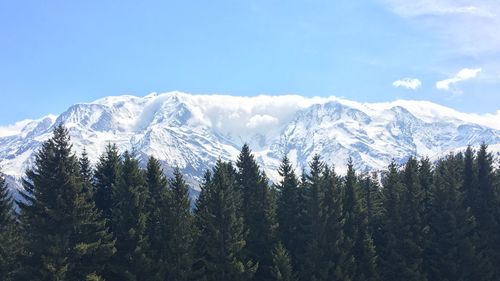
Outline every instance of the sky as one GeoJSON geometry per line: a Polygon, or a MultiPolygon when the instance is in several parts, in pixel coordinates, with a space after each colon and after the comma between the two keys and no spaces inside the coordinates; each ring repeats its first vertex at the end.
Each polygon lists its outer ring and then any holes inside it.
{"type": "Polygon", "coordinates": [[[10,124],[26,118],[39,118],[48,114],[59,114],[76,102],[89,102],[105,96],[128,94],[143,96],[153,92],[180,91],[197,94],[223,94],[244,96],[294,94],[306,96],[336,96],[363,102],[391,101],[397,99],[429,100],[461,111],[479,113],[494,112],[500,109],[500,0],[286,0],[138,1],[114,0],[58,1],[0,0],[0,99],[3,105],[0,111],[0,125],[10,124]]]}

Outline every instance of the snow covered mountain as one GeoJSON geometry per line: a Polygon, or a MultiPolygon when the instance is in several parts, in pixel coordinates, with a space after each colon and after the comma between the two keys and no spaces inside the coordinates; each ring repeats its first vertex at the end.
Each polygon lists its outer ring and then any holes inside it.
{"type": "Polygon", "coordinates": [[[315,153],[319,154],[326,161],[337,166],[341,174],[348,159],[352,158],[357,169],[363,171],[384,169],[392,159],[402,163],[411,155],[432,157],[446,151],[450,151],[484,142],[499,150],[500,138],[500,113],[479,115],[462,113],[430,102],[397,100],[389,103],[360,103],[334,97],[324,98],[309,98],[298,96],[268,96],[246,97],[211,95],[194,95],[178,92],[161,94],[152,93],[144,97],[128,96],[107,97],[91,103],[74,104],[58,117],[50,115],[37,120],[25,120],[9,126],[0,127],[0,168],[12,180],[19,179],[32,163],[34,154],[39,149],[42,142],[50,137],[53,127],[63,122],[68,128],[77,153],[86,147],[91,160],[95,162],[108,143],[116,143],[120,150],[134,150],[145,164],[148,155],[152,155],[161,160],[167,172],[171,172],[171,167],[178,166],[191,177],[190,182],[195,183],[206,169],[212,166],[218,158],[234,161],[243,143],[249,143],[260,163],[271,179],[278,179],[276,170],[283,155],[287,154],[299,170],[305,167],[315,153]]]}

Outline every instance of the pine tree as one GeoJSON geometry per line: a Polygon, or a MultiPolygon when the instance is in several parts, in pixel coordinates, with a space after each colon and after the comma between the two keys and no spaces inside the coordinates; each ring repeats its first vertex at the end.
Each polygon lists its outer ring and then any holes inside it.
{"type": "Polygon", "coordinates": [[[474,215],[477,221],[479,238],[485,243],[480,246],[478,250],[483,253],[491,265],[492,280],[498,280],[500,277],[500,207],[496,192],[494,188],[494,181],[493,162],[492,155],[487,150],[487,145],[482,144],[477,154],[477,188],[475,192],[477,195],[475,199],[477,200],[472,206],[476,206],[474,215]]]}
{"type": "Polygon", "coordinates": [[[14,211],[14,202],[9,192],[8,187],[2,174],[0,172],[0,275],[2,279],[7,281],[14,280],[14,274],[19,268],[19,264],[18,260],[21,246],[20,235],[16,219],[16,215],[14,211]]]}
{"type": "Polygon", "coordinates": [[[430,161],[428,158],[424,158],[420,161],[418,170],[419,178],[419,182],[421,186],[422,193],[423,199],[423,217],[424,223],[428,219],[426,215],[430,202],[433,183],[433,179],[432,166],[430,161]]]}
{"type": "Polygon", "coordinates": [[[172,197],[170,189],[168,187],[168,182],[164,174],[163,170],[159,161],[153,157],[150,157],[147,164],[146,179],[149,195],[147,198],[146,208],[148,215],[146,231],[148,239],[150,245],[150,249],[147,254],[152,263],[151,271],[152,271],[151,281],[162,281],[167,279],[167,256],[170,250],[169,245],[170,238],[169,233],[170,230],[169,219],[172,197]]]}
{"type": "Polygon", "coordinates": [[[114,185],[112,197],[113,206],[111,210],[112,216],[112,227],[116,240],[116,247],[117,251],[112,266],[112,270],[113,276],[107,279],[120,281],[125,280],[135,281],[136,280],[148,280],[152,275],[148,255],[149,247],[146,233],[147,219],[148,215],[145,206],[148,194],[145,177],[143,172],[139,167],[139,162],[135,159],[126,151],[123,155],[123,162],[117,183],[114,185]]]}
{"type": "Polygon", "coordinates": [[[368,224],[377,256],[377,261],[376,266],[378,275],[381,281],[380,266],[380,251],[385,238],[383,235],[383,229],[385,218],[384,202],[385,200],[384,192],[385,190],[380,183],[379,177],[381,174],[374,172],[370,175],[366,175],[361,178],[361,184],[364,194],[364,202],[366,209],[368,224]]]}
{"type": "Polygon", "coordinates": [[[186,281],[191,279],[191,270],[193,262],[193,217],[191,211],[191,202],[189,196],[189,189],[180,171],[177,167],[174,171],[174,177],[170,180],[171,198],[171,202],[168,214],[168,226],[169,230],[168,235],[167,264],[167,279],[171,280],[186,281]]]}
{"type": "Polygon", "coordinates": [[[225,163],[219,160],[213,170],[212,174],[208,173],[205,176],[205,182],[202,188],[196,211],[197,240],[195,268],[198,280],[215,281],[238,281],[251,280],[258,266],[245,259],[243,255],[246,233],[244,227],[244,222],[240,212],[240,196],[235,177],[236,172],[230,163],[225,163]]]}
{"type": "Polygon", "coordinates": [[[92,171],[92,167],[90,161],[88,157],[88,152],[87,154],[86,148],[84,148],[81,155],[79,159],[78,158],[79,164],[80,174],[83,181],[87,182],[91,182],[93,177],[92,171]]]}
{"type": "Polygon", "coordinates": [[[424,272],[428,272],[430,267],[429,262],[430,261],[429,254],[430,232],[429,234],[430,216],[430,205],[434,177],[430,160],[428,158],[424,158],[420,160],[418,171],[418,177],[422,192],[422,211],[421,215],[422,229],[422,244],[423,268],[424,272]]]}
{"type": "Polygon", "coordinates": [[[102,216],[110,223],[112,218],[111,209],[113,206],[112,195],[113,197],[113,187],[117,182],[120,173],[121,159],[116,145],[109,144],[106,148],[104,154],[100,156],[99,162],[96,167],[95,176],[94,174],[95,182],[94,181],[95,189],[95,195],[94,195],[96,207],[102,212],[102,216]]]}
{"type": "Polygon", "coordinates": [[[91,193],[91,197],[88,199],[90,200],[94,200],[93,196],[94,198],[95,191],[92,183],[93,179],[93,174],[92,167],[86,150],[84,147],[84,149],[79,159],[78,159],[80,174],[81,179],[84,186],[85,192],[91,193]]]}
{"type": "Polygon", "coordinates": [[[469,145],[464,154],[464,165],[463,174],[462,191],[464,194],[464,202],[465,206],[470,207],[474,216],[478,210],[476,203],[478,201],[477,196],[477,188],[476,190],[477,182],[477,176],[474,163],[475,159],[473,150],[469,145]]]}
{"type": "Polygon", "coordinates": [[[343,268],[346,280],[356,280],[360,281],[367,280],[378,280],[376,268],[376,256],[372,238],[369,229],[366,211],[363,207],[360,197],[360,189],[352,162],[352,160],[349,160],[347,174],[344,183],[344,188],[342,204],[342,216],[344,221],[343,230],[345,238],[345,246],[342,250],[350,253],[353,262],[343,264],[343,268]]]}
{"type": "Polygon", "coordinates": [[[403,221],[402,228],[403,232],[401,238],[402,246],[405,250],[403,257],[407,268],[403,268],[401,273],[405,280],[425,280],[425,276],[423,260],[423,251],[425,246],[424,233],[425,226],[423,222],[423,210],[424,206],[423,199],[424,194],[420,183],[418,169],[418,161],[412,157],[406,163],[402,176],[403,189],[400,208],[403,221]]]}
{"type": "Polygon", "coordinates": [[[373,233],[374,229],[379,223],[381,212],[382,196],[380,188],[378,181],[378,175],[374,172],[375,173],[364,175],[360,180],[360,185],[362,190],[363,204],[366,209],[366,214],[371,233],[373,233]]]}
{"type": "Polygon", "coordinates": [[[295,274],[293,271],[290,257],[287,251],[281,243],[278,243],[276,247],[273,252],[273,266],[271,271],[273,278],[272,280],[279,281],[296,281],[297,279],[295,274]]]}
{"type": "Polygon", "coordinates": [[[213,246],[212,242],[205,238],[202,234],[215,231],[215,229],[210,229],[208,228],[213,218],[210,214],[211,211],[208,209],[209,203],[209,195],[213,192],[211,191],[212,183],[212,171],[207,169],[204,174],[200,186],[200,192],[195,203],[194,214],[194,227],[193,231],[194,241],[194,254],[192,272],[193,280],[206,281],[208,280],[206,274],[207,266],[213,263],[207,263],[208,254],[207,250],[213,246]]]}
{"type": "Polygon", "coordinates": [[[277,207],[277,214],[279,229],[278,228],[279,237],[282,242],[284,247],[288,250],[291,256],[292,264],[296,266],[295,260],[298,254],[298,232],[301,226],[299,225],[301,212],[300,207],[300,194],[299,183],[289,159],[285,156],[283,159],[278,172],[282,178],[277,187],[278,192],[277,207]]]}
{"type": "Polygon", "coordinates": [[[91,195],[82,182],[78,162],[75,156],[71,154],[71,147],[67,130],[61,125],[54,130],[54,136],[43,144],[41,150],[37,153],[33,168],[27,171],[26,177],[23,182],[25,190],[22,194],[24,200],[18,203],[21,210],[21,223],[26,241],[27,256],[22,260],[24,266],[19,277],[20,280],[85,280],[89,278],[99,278],[103,275],[104,266],[115,251],[112,239],[106,228],[104,220],[99,215],[91,199],[91,195]]]}
{"type": "Polygon", "coordinates": [[[446,159],[440,160],[436,168],[434,186],[432,190],[428,207],[429,209],[429,222],[430,228],[428,249],[427,250],[427,277],[429,281],[448,280],[476,280],[473,267],[475,263],[474,236],[475,220],[468,210],[464,208],[463,197],[460,191],[461,186],[462,164],[462,160],[456,156],[448,156],[446,159]]]}
{"type": "Polygon", "coordinates": [[[308,247],[311,235],[311,221],[309,215],[309,211],[310,191],[308,186],[307,173],[303,170],[300,178],[298,194],[299,198],[297,206],[298,214],[296,224],[297,228],[295,236],[296,241],[294,250],[292,253],[292,265],[296,272],[299,280],[304,276],[307,278],[306,272],[308,267],[308,247]]]}
{"type": "Polygon", "coordinates": [[[491,259],[491,242],[484,236],[489,236],[482,232],[480,218],[484,204],[489,204],[486,202],[482,202],[482,196],[479,188],[478,169],[478,161],[474,150],[469,146],[466,150],[463,157],[463,173],[461,190],[464,197],[464,207],[473,216],[474,222],[474,228],[469,235],[473,237],[473,241],[475,253],[474,263],[469,265],[475,280],[496,280],[494,277],[494,266],[491,259]]]}
{"type": "Polygon", "coordinates": [[[306,177],[305,185],[308,198],[307,199],[307,215],[308,223],[305,235],[308,236],[304,258],[303,269],[299,272],[301,273],[300,280],[309,280],[316,281],[323,280],[327,275],[327,269],[322,266],[323,260],[323,247],[324,224],[321,206],[324,196],[324,179],[322,176],[324,169],[324,164],[320,159],[320,155],[315,155],[309,165],[310,169],[309,173],[306,177]]]}
{"type": "Polygon", "coordinates": [[[406,268],[404,257],[405,251],[401,244],[403,237],[403,232],[402,227],[404,218],[402,217],[401,208],[402,185],[396,164],[393,162],[389,165],[387,174],[383,177],[383,193],[382,210],[383,218],[380,225],[377,229],[377,242],[376,246],[379,256],[378,268],[381,275],[381,280],[388,281],[395,281],[404,280],[402,273],[406,268]]]}
{"type": "Polygon", "coordinates": [[[347,243],[344,233],[344,225],[345,221],[342,212],[342,200],[343,194],[340,180],[333,168],[325,167],[323,175],[324,195],[321,205],[321,220],[324,226],[322,238],[320,242],[320,248],[322,252],[321,263],[322,280],[348,280],[347,267],[355,262],[350,247],[351,245],[347,243]]]}
{"type": "Polygon", "coordinates": [[[276,229],[277,227],[275,209],[275,205],[267,178],[263,173],[261,173],[248,145],[246,143],[241,151],[236,164],[238,168],[237,176],[237,180],[242,196],[242,210],[244,221],[248,229],[248,235],[246,239],[246,254],[249,259],[258,262],[259,266],[253,280],[265,281],[271,279],[272,257],[272,252],[275,246],[276,240],[276,229]]]}

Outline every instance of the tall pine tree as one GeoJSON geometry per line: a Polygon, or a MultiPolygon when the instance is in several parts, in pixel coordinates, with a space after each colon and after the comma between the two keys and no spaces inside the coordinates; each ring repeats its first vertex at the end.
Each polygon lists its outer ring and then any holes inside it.
{"type": "Polygon", "coordinates": [[[109,144],[106,148],[105,152],[101,155],[97,165],[94,177],[95,192],[94,197],[97,208],[102,212],[102,216],[110,223],[112,218],[111,211],[113,204],[112,198],[113,196],[113,186],[116,184],[120,174],[121,159],[116,145],[109,144]]]}
{"type": "Polygon", "coordinates": [[[402,245],[403,233],[403,219],[401,209],[402,192],[403,188],[397,166],[393,161],[389,166],[386,174],[383,179],[383,190],[382,212],[383,218],[376,230],[376,246],[379,255],[378,264],[379,271],[381,275],[381,280],[392,281],[405,280],[402,274],[406,267],[404,256],[405,256],[405,250],[402,245]]]}
{"type": "Polygon", "coordinates": [[[19,257],[21,246],[20,235],[16,219],[16,215],[14,209],[14,203],[4,178],[0,172],[0,276],[2,276],[3,280],[9,281],[14,280],[14,274],[19,268],[19,257]]]}
{"type": "Polygon", "coordinates": [[[307,194],[307,214],[308,224],[306,230],[305,236],[308,237],[305,252],[305,254],[300,262],[302,266],[300,273],[300,280],[308,280],[317,281],[326,279],[328,269],[324,268],[322,264],[323,258],[323,244],[324,226],[321,206],[324,196],[324,179],[322,175],[324,171],[324,164],[320,159],[320,155],[315,155],[309,165],[310,170],[306,177],[304,182],[307,194]]]}
{"type": "Polygon", "coordinates": [[[446,159],[440,160],[436,168],[435,177],[433,188],[429,190],[429,239],[428,248],[426,251],[427,277],[429,281],[450,280],[477,280],[475,274],[474,266],[476,263],[475,258],[474,237],[475,220],[468,210],[464,206],[462,193],[461,190],[462,160],[455,156],[448,156],[446,159]]]}
{"type": "Polygon", "coordinates": [[[476,218],[478,226],[478,233],[480,238],[484,243],[484,248],[479,249],[485,256],[490,261],[493,280],[498,280],[500,277],[500,204],[494,185],[495,181],[493,167],[493,156],[488,152],[486,144],[482,144],[477,154],[477,185],[475,193],[477,194],[475,198],[477,201],[472,204],[476,206],[474,215],[476,218]]]}
{"type": "Polygon", "coordinates": [[[159,161],[153,157],[150,157],[147,164],[146,177],[146,181],[149,195],[147,196],[146,209],[148,214],[147,221],[146,233],[150,245],[150,249],[147,254],[151,262],[151,269],[152,273],[150,277],[150,281],[162,281],[167,279],[167,272],[168,264],[167,257],[170,251],[169,244],[170,238],[169,234],[170,228],[169,221],[169,217],[171,205],[171,192],[168,186],[168,182],[164,174],[163,170],[159,161]]]}
{"type": "Polygon", "coordinates": [[[430,267],[429,260],[430,262],[429,254],[430,244],[430,233],[429,229],[430,221],[430,207],[431,197],[433,185],[434,176],[431,163],[428,158],[424,158],[420,160],[418,171],[419,176],[419,182],[421,187],[422,193],[422,208],[421,219],[423,228],[422,235],[422,245],[423,253],[422,251],[423,261],[423,269],[427,273],[430,267]]]}
{"type": "Polygon", "coordinates": [[[283,159],[278,172],[281,177],[281,180],[276,187],[278,191],[277,208],[277,213],[279,238],[282,242],[285,249],[287,249],[290,254],[293,265],[297,266],[295,262],[298,254],[299,241],[298,237],[300,226],[300,217],[301,213],[300,206],[300,192],[298,179],[288,158],[285,156],[283,159]]]}
{"type": "Polygon", "coordinates": [[[477,280],[494,280],[494,271],[491,254],[490,240],[486,238],[490,236],[481,229],[481,221],[480,217],[483,211],[483,206],[481,191],[479,188],[478,169],[477,157],[475,155],[475,151],[469,146],[464,153],[463,168],[462,192],[464,196],[464,207],[469,209],[471,214],[475,220],[475,228],[472,235],[474,235],[475,258],[475,262],[472,266],[474,269],[474,275],[477,280]]]}
{"type": "Polygon", "coordinates": [[[191,202],[189,196],[189,189],[179,169],[175,167],[174,176],[170,181],[171,197],[171,202],[169,210],[167,214],[168,218],[168,239],[167,262],[167,280],[189,281],[192,276],[191,271],[193,263],[193,217],[191,211],[191,202]]]}
{"type": "Polygon", "coordinates": [[[27,171],[24,183],[23,201],[18,203],[21,210],[21,223],[26,241],[26,254],[20,280],[75,280],[98,279],[103,274],[104,266],[114,252],[114,244],[103,219],[99,215],[92,201],[90,192],[86,190],[80,176],[80,171],[77,159],[71,152],[71,147],[67,130],[61,125],[54,130],[54,136],[43,144],[41,150],[37,153],[33,168],[27,171]]]}
{"type": "Polygon", "coordinates": [[[362,176],[359,183],[361,187],[364,207],[366,208],[366,214],[371,233],[373,233],[374,229],[379,222],[381,215],[382,194],[380,188],[378,181],[378,177],[377,173],[373,172],[373,173],[362,176]]]}
{"type": "Polygon", "coordinates": [[[125,281],[148,280],[152,276],[150,260],[148,256],[149,246],[146,231],[148,213],[145,206],[148,194],[144,173],[139,167],[139,162],[130,153],[126,151],[123,156],[123,161],[118,182],[114,185],[112,197],[113,206],[111,210],[112,216],[112,227],[116,240],[116,246],[117,252],[113,260],[112,269],[112,275],[108,280],[125,281]]]}
{"type": "Polygon", "coordinates": [[[349,251],[353,262],[352,264],[344,264],[344,270],[346,273],[345,280],[355,280],[359,281],[370,280],[378,280],[376,268],[376,256],[372,238],[370,233],[366,211],[362,202],[361,192],[355,171],[351,160],[349,160],[347,174],[345,178],[344,184],[342,217],[344,222],[343,227],[346,247],[341,250],[345,251],[349,251]]]}
{"type": "Polygon", "coordinates": [[[258,266],[245,258],[244,253],[246,233],[244,226],[244,221],[240,211],[240,196],[235,176],[236,172],[230,163],[225,163],[219,160],[213,170],[212,174],[206,173],[205,179],[196,208],[197,244],[196,250],[195,267],[198,280],[213,281],[240,281],[251,280],[258,266]]]}
{"type": "Polygon", "coordinates": [[[245,249],[248,258],[254,261],[258,262],[259,266],[253,280],[266,281],[272,279],[271,270],[273,264],[272,255],[276,241],[276,229],[277,227],[275,209],[275,205],[267,178],[263,173],[261,173],[248,145],[246,143],[241,151],[236,164],[238,168],[237,176],[237,180],[242,196],[242,210],[244,221],[248,229],[248,235],[246,239],[247,245],[245,249]]]}
{"type": "Polygon", "coordinates": [[[344,226],[345,220],[342,212],[343,196],[342,187],[340,181],[333,168],[325,167],[323,174],[322,188],[324,195],[320,204],[321,210],[321,222],[324,226],[319,248],[321,249],[321,262],[320,266],[322,275],[321,280],[348,280],[347,272],[349,267],[354,261],[350,246],[347,242],[344,233],[344,226]]]}
{"type": "Polygon", "coordinates": [[[403,257],[406,267],[401,269],[401,274],[405,280],[409,280],[421,281],[426,279],[425,275],[423,259],[423,253],[425,246],[424,233],[426,226],[423,221],[424,207],[424,194],[419,176],[419,166],[418,162],[415,158],[410,157],[405,166],[402,176],[403,190],[401,196],[402,201],[400,207],[403,225],[401,225],[402,233],[401,240],[402,246],[405,250],[403,257]]]}

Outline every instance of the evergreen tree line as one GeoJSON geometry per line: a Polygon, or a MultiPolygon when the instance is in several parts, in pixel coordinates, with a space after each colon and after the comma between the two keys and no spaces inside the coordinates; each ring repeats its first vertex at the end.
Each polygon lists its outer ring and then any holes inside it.
{"type": "Polygon", "coordinates": [[[298,176],[289,159],[284,158],[279,168],[280,181],[273,184],[259,167],[248,145],[244,145],[235,163],[219,161],[204,174],[199,196],[193,207],[189,194],[189,189],[179,169],[175,169],[172,179],[165,177],[159,161],[151,156],[144,170],[131,152],[121,154],[115,145],[110,145],[93,168],[85,151],[79,157],[73,153],[67,130],[60,126],[55,129],[52,138],[44,143],[23,180],[24,189],[19,200],[14,202],[8,191],[4,179],[0,177],[0,280],[117,281],[131,280],[214,281],[337,281],[369,281],[500,280],[500,172],[486,146],[482,145],[478,151],[469,148],[463,153],[451,154],[433,164],[427,159],[411,158],[401,167],[392,162],[383,175],[357,173],[350,161],[345,177],[336,174],[334,168],[315,156],[309,164],[309,170],[298,176]]]}

